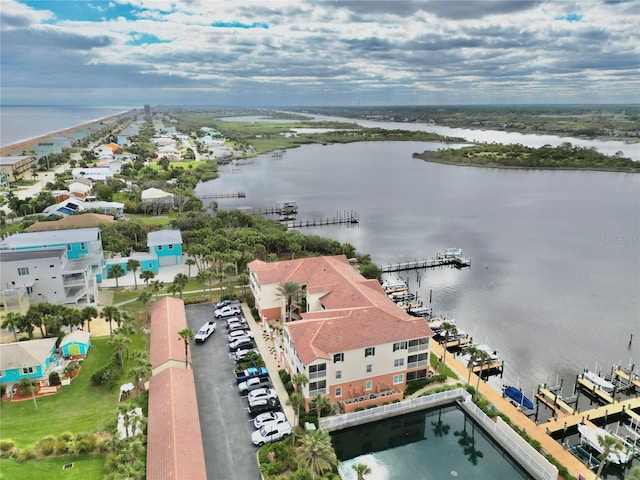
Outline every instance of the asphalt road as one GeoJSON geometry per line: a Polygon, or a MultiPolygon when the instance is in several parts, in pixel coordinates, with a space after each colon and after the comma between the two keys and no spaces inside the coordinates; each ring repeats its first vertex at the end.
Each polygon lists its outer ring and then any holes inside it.
{"type": "MultiPolygon", "coordinates": [[[[199,344],[191,343],[192,364],[195,380],[199,414],[208,480],[257,480],[261,478],[257,460],[257,449],[251,442],[251,433],[255,430],[247,411],[247,400],[239,395],[233,374],[234,365],[228,356],[228,344],[226,336],[226,320],[219,319],[215,333],[205,342],[199,344]]],[[[210,304],[186,305],[187,322],[189,327],[196,331],[206,322],[213,318],[213,306],[210,304]]]]}

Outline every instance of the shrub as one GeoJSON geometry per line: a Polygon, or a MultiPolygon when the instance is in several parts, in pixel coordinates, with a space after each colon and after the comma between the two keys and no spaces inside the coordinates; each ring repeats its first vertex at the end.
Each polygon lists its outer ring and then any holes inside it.
{"type": "Polygon", "coordinates": [[[37,447],[40,451],[44,455],[48,456],[54,453],[56,441],[55,437],[49,435],[42,438],[37,445],[37,447]]]}
{"type": "Polygon", "coordinates": [[[376,408],[378,406],[375,404],[371,404],[366,407],[368,409],[376,408]]]}
{"type": "Polygon", "coordinates": [[[60,376],[59,375],[56,371],[52,371],[49,375],[49,385],[52,386],[56,386],[61,384],[60,376]]]}
{"type": "Polygon", "coordinates": [[[1,439],[0,442],[0,451],[3,452],[7,452],[13,449],[15,445],[14,441],[10,439],[1,439]]]}
{"type": "Polygon", "coordinates": [[[16,459],[19,462],[24,462],[36,458],[36,452],[34,448],[32,447],[27,447],[23,449],[17,454],[16,459]]]}
{"type": "Polygon", "coordinates": [[[289,374],[283,369],[281,369],[277,371],[283,384],[291,381],[291,378],[289,374]]]}
{"type": "Polygon", "coordinates": [[[0,384],[0,397],[3,397],[6,393],[7,388],[6,384],[0,384]]]}
{"type": "Polygon", "coordinates": [[[74,439],[75,437],[73,433],[66,431],[68,432],[64,432],[58,436],[58,439],[66,441],[70,441],[74,439]]]}
{"type": "Polygon", "coordinates": [[[72,378],[72,374],[79,368],[79,364],[75,362],[71,362],[66,365],[66,366],[64,370],[65,375],[72,378]]]}
{"type": "Polygon", "coordinates": [[[421,389],[427,385],[427,379],[422,379],[424,380],[420,380],[409,382],[405,390],[405,396],[408,396],[412,394],[421,389]]]}
{"type": "Polygon", "coordinates": [[[55,447],[55,452],[58,454],[64,454],[68,453],[69,449],[69,442],[63,439],[59,438],[55,441],[54,449],[55,447]]]}
{"type": "Polygon", "coordinates": [[[20,386],[20,393],[23,395],[30,394],[35,391],[35,386],[32,384],[31,379],[27,378],[22,378],[19,384],[20,386]]]}
{"type": "Polygon", "coordinates": [[[357,412],[362,411],[365,409],[362,407],[355,407],[357,408],[353,411],[357,412]]]}

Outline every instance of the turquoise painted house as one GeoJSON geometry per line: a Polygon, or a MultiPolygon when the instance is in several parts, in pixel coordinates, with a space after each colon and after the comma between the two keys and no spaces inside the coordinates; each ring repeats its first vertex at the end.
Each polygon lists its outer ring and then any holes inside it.
{"type": "Polygon", "coordinates": [[[106,261],[107,278],[111,274],[111,270],[114,265],[120,265],[124,271],[124,275],[128,275],[129,271],[127,267],[127,263],[130,259],[134,259],[140,261],[140,266],[136,272],[138,276],[141,271],[148,270],[158,274],[159,268],[159,260],[157,255],[144,252],[134,252],[128,257],[112,258],[106,261]]]}
{"type": "Polygon", "coordinates": [[[57,337],[41,339],[3,344],[0,345],[0,383],[16,383],[24,378],[39,379],[45,377],[47,368],[57,359],[56,350],[57,337]]]}
{"type": "Polygon", "coordinates": [[[60,344],[60,348],[64,357],[73,357],[87,354],[91,345],[91,333],[86,331],[76,330],[66,335],[62,340],[60,344]]]}
{"type": "Polygon", "coordinates": [[[149,253],[157,255],[160,266],[183,264],[182,239],[180,230],[160,230],[158,231],[150,232],[147,237],[147,244],[149,249],[149,253]]]}

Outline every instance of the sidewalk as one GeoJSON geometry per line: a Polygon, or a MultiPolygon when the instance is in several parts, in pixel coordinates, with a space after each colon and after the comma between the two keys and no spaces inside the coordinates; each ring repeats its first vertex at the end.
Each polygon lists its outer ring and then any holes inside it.
{"type": "Polygon", "coordinates": [[[257,346],[269,372],[271,381],[281,403],[283,412],[291,425],[295,426],[295,413],[292,407],[288,403],[289,396],[279,376],[278,370],[283,369],[277,360],[277,355],[269,335],[255,320],[247,304],[243,302],[242,306],[244,315],[247,321],[255,340],[257,346]]]}

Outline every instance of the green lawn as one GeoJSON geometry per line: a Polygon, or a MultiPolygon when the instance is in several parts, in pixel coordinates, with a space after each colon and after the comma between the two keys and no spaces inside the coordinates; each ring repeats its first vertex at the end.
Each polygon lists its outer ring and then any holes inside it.
{"type": "MultiPolygon", "coordinates": [[[[2,426],[1,437],[13,439],[18,448],[33,446],[42,438],[47,435],[57,436],[66,431],[74,433],[87,432],[95,432],[104,428],[107,424],[115,421],[118,399],[118,389],[109,390],[103,387],[96,387],[91,384],[90,378],[93,372],[105,364],[112,355],[112,350],[108,343],[110,337],[92,338],[92,344],[88,357],[84,360],[80,374],[75,378],[70,386],[61,388],[57,394],[37,399],[37,411],[32,400],[16,402],[3,402],[0,414],[0,422],[2,426]]],[[[146,338],[141,334],[135,334],[129,350],[147,348],[145,344],[146,338]]]]}
{"type": "Polygon", "coordinates": [[[105,474],[105,457],[100,455],[84,455],[76,457],[69,456],[44,458],[31,460],[25,463],[20,463],[14,460],[9,460],[5,459],[1,460],[0,473],[0,479],[5,480],[29,480],[45,478],[49,480],[76,480],[97,479],[104,478],[105,474]],[[62,466],[68,463],[75,463],[73,468],[63,470],[62,466]]]}

